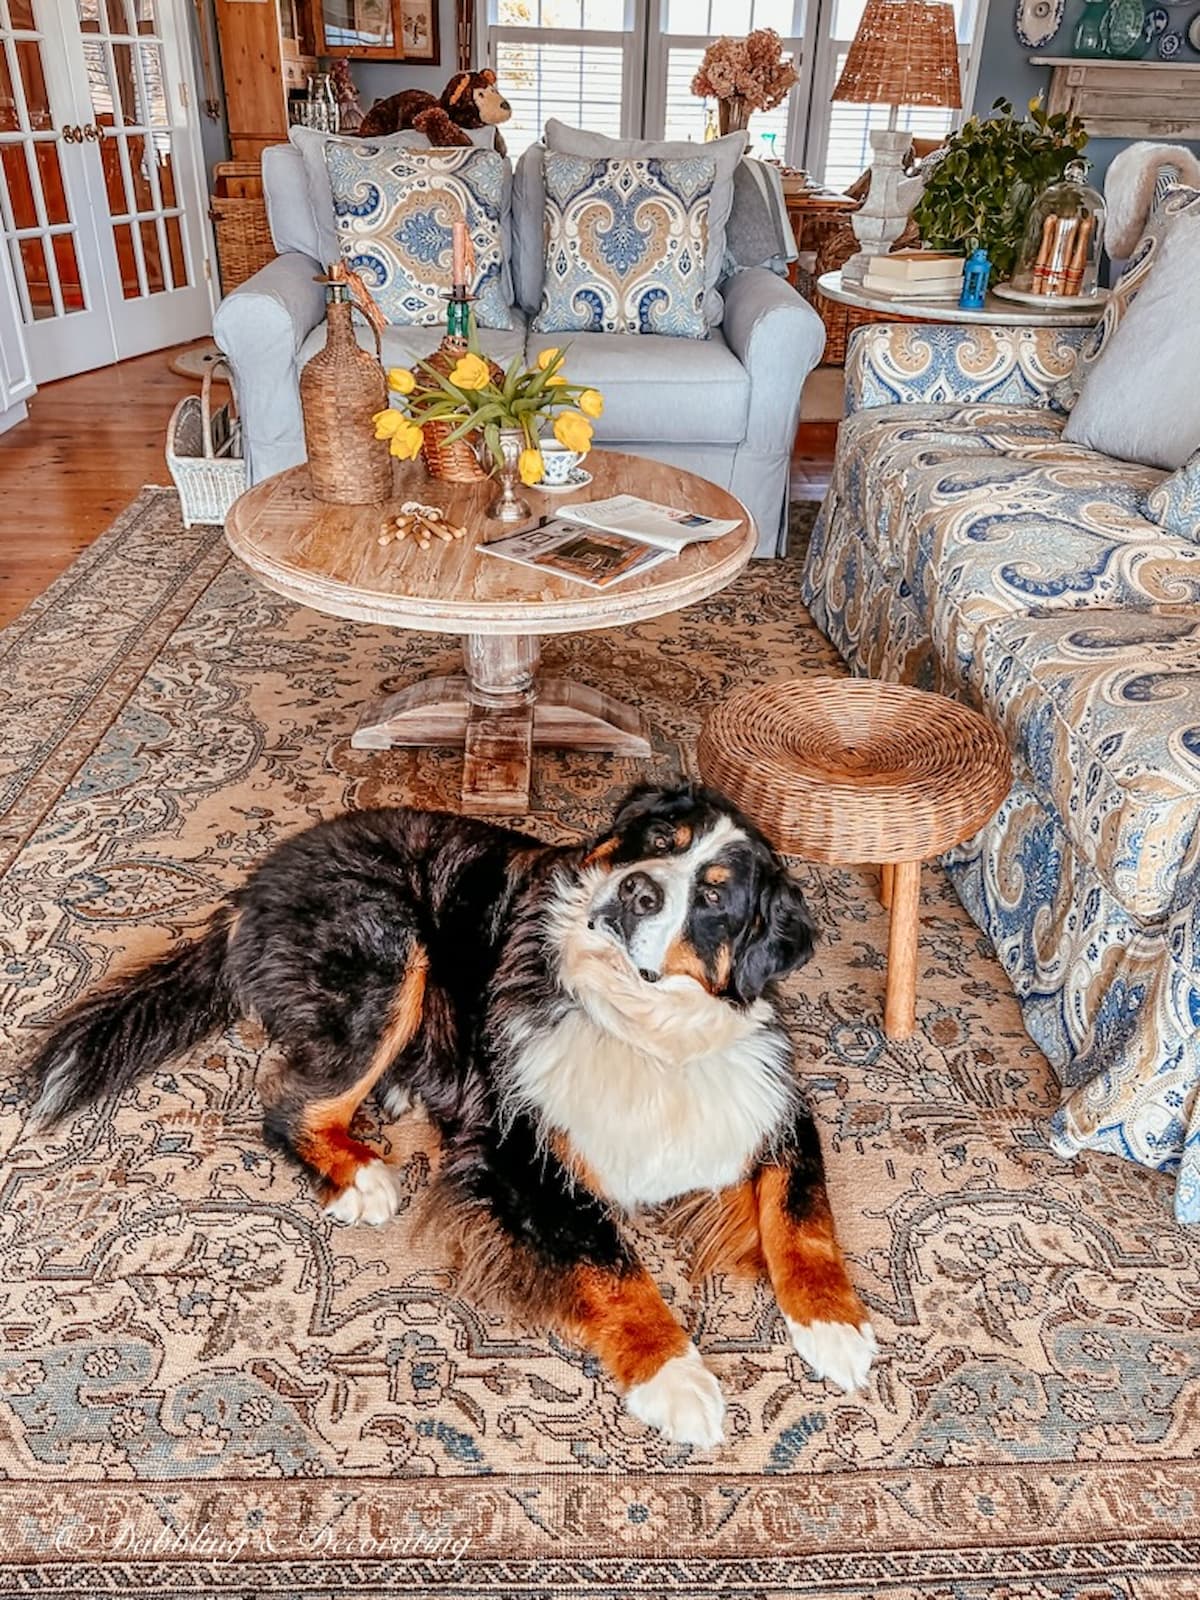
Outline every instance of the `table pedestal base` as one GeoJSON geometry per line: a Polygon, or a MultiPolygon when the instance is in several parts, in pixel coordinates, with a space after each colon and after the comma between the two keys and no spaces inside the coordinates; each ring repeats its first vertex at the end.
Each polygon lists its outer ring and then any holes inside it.
{"type": "Polygon", "coordinates": [[[465,674],[426,678],[409,688],[368,703],[350,742],[354,748],[373,749],[462,745],[464,752],[462,810],[467,813],[522,813],[528,809],[533,746],[600,750],[637,758],[649,757],[651,748],[641,713],[602,692],[563,678],[538,679],[539,640],[532,636],[470,635],[463,640],[465,674]]]}

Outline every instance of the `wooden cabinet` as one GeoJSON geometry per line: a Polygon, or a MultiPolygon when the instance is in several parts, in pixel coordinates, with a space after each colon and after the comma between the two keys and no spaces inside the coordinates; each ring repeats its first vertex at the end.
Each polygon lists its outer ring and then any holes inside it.
{"type": "Polygon", "coordinates": [[[316,70],[309,0],[215,0],[226,108],[232,154],[236,160],[256,160],[266,146],[286,141],[288,133],[287,96],[291,88],[304,88],[307,75],[316,70]]]}

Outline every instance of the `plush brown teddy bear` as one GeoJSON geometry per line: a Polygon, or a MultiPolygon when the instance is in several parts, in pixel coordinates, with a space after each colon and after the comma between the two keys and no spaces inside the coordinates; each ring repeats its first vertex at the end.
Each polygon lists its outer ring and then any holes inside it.
{"type": "MultiPolygon", "coordinates": [[[[458,72],[449,80],[439,100],[424,90],[410,89],[374,102],[358,130],[358,136],[384,135],[411,128],[426,135],[434,147],[468,145],[471,141],[466,130],[499,125],[512,116],[510,104],[499,92],[494,71],[487,69],[481,72],[458,72]]],[[[507,152],[502,136],[496,133],[495,148],[502,155],[507,152]]]]}

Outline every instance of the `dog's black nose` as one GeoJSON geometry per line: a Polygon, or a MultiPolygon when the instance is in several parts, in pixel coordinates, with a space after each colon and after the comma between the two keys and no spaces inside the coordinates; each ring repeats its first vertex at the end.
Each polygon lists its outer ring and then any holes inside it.
{"type": "Polygon", "coordinates": [[[663,892],[650,876],[643,872],[633,872],[623,879],[619,887],[618,894],[623,909],[635,917],[651,916],[661,910],[664,902],[663,892]]]}

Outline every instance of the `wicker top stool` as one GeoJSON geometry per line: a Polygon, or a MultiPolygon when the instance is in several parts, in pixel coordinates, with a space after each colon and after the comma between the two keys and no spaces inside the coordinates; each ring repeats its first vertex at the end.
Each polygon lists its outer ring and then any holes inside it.
{"type": "Polygon", "coordinates": [[[890,683],[818,677],[746,688],[711,713],[698,741],[702,778],[732,799],[783,852],[830,864],[880,864],[882,902],[891,909],[884,1031],[892,1038],[907,1038],[914,1026],[921,862],[970,838],[991,817],[1011,787],[1011,761],[1002,735],[983,717],[949,698],[890,683]]]}

